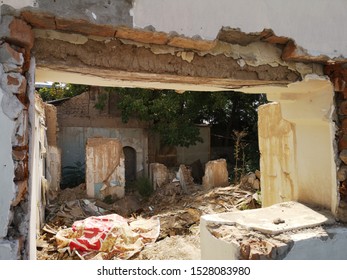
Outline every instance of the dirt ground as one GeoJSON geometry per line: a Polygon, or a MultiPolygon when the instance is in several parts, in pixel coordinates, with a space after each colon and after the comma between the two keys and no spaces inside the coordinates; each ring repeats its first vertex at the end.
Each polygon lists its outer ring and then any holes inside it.
{"type": "MultiPolygon", "coordinates": [[[[59,230],[71,227],[74,222],[92,216],[97,216],[115,213],[132,221],[141,218],[158,218],[160,222],[160,230],[159,235],[155,242],[146,245],[138,252],[127,259],[141,260],[189,260],[200,259],[200,243],[199,224],[201,215],[256,208],[260,207],[258,192],[247,184],[240,184],[236,186],[219,187],[204,191],[200,185],[190,185],[188,194],[182,194],[177,187],[173,192],[171,187],[159,189],[149,198],[145,199],[135,193],[127,195],[122,199],[110,204],[95,200],[87,199],[84,183],[76,188],[62,190],[56,200],[51,202],[47,207],[46,216],[46,223],[42,228],[37,240],[37,260],[48,260],[81,259],[78,253],[65,251],[57,248],[56,235],[59,230]]],[[[108,256],[112,259],[116,257],[108,256]]]]}

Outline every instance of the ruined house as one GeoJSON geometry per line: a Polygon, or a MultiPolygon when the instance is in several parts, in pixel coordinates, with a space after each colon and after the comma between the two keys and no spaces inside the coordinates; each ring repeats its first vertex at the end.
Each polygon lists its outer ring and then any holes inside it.
{"type": "MultiPolygon", "coordinates": [[[[34,83],[42,81],[57,81],[100,86],[125,86],[174,89],[178,91],[193,90],[205,91],[236,90],[246,93],[265,93],[272,102],[259,108],[259,136],[262,195],[263,207],[291,201],[299,202],[326,210],[333,219],[347,223],[346,190],[346,92],[346,40],[340,33],[347,28],[343,13],[347,8],[345,0],[329,1],[255,1],[251,10],[247,1],[182,0],[102,1],[4,0],[1,7],[0,48],[0,101],[0,126],[2,130],[0,137],[0,176],[2,191],[0,198],[0,259],[35,259],[35,239],[38,221],[44,205],[43,189],[54,187],[54,180],[46,176],[43,160],[50,153],[41,134],[46,125],[41,106],[34,96],[34,83]]],[[[325,230],[330,234],[321,239],[314,234],[300,236],[300,240],[312,248],[325,248],[319,251],[312,250],[313,254],[325,258],[346,258],[347,246],[343,241],[347,235],[345,225],[337,224],[325,230]]],[[[203,253],[203,258],[252,258],[250,245],[230,247],[226,255],[219,248],[225,248],[226,240],[213,245],[207,223],[216,217],[206,217],[203,224],[201,240],[203,252],[214,252],[213,256],[203,253]],[[216,250],[204,250],[213,246],[216,250]]],[[[304,211],[294,202],[294,212],[287,213],[300,221],[303,228],[326,224],[327,219],[318,216],[316,211],[304,211]]],[[[284,223],[287,218],[273,217],[261,209],[251,215],[259,215],[272,225],[268,232],[273,234],[293,228],[292,224],[284,223]]],[[[293,246],[278,244],[272,240],[270,248],[285,246],[281,256],[310,258],[309,250],[292,250],[293,246]]],[[[223,218],[244,226],[238,215],[234,214],[223,218]]],[[[56,146],[51,142],[51,159],[49,163],[54,163],[56,146]]],[[[283,213],[283,206],[271,208],[271,213],[283,213]]],[[[49,169],[51,175],[59,168],[53,164],[49,169]]],[[[264,230],[264,225],[254,223],[253,228],[264,230]]],[[[273,258],[279,257],[275,249],[273,258]]]]}
{"type": "MultiPolygon", "coordinates": [[[[56,107],[56,124],[51,127],[52,123],[47,124],[47,131],[49,135],[53,134],[54,141],[61,152],[62,185],[67,186],[70,182],[64,178],[64,168],[72,167],[80,163],[82,167],[88,162],[89,158],[86,158],[86,148],[88,152],[90,148],[86,145],[89,138],[114,138],[119,140],[122,148],[124,159],[124,175],[125,183],[128,184],[140,177],[148,177],[149,173],[149,164],[156,162],[165,164],[169,167],[173,167],[180,164],[189,164],[198,160],[204,164],[210,159],[210,139],[209,126],[205,125],[199,125],[200,132],[203,142],[186,148],[182,147],[160,147],[160,136],[150,131],[150,123],[132,117],[128,122],[122,122],[121,113],[117,107],[117,103],[120,96],[116,93],[109,93],[104,88],[96,87],[91,87],[85,92],[72,98],[67,98],[50,102],[48,103],[56,107]],[[100,100],[102,95],[102,106],[100,100]]],[[[104,154],[97,155],[101,159],[106,157],[110,150],[106,149],[104,154]]]]}

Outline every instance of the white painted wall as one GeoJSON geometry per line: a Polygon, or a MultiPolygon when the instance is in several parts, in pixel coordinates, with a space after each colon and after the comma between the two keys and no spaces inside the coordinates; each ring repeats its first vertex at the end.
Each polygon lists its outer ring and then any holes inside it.
{"type": "Polygon", "coordinates": [[[31,61],[29,73],[27,81],[29,86],[27,89],[27,92],[30,103],[29,110],[29,121],[30,125],[29,138],[29,178],[28,182],[29,186],[30,219],[29,232],[29,259],[33,260],[36,259],[36,239],[37,233],[39,229],[39,225],[40,209],[42,209],[41,190],[41,176],[39,164],[40,159],[39,136],[39,129],[40,125],[37,113],[35,109],[34,81],[35,81],[34,75],[35,71],[35,60],[33,57],[31,61]]]}
{"type": "Polygon", "coordinates": [[[270,27],[278,36],[284,36],[294,39],[298,45],[308,50],[311,55],[327,55],[332,58],[341,55],[347,58],[347,37],[341,34],[341,30],[347,30],[347,22],[344,17],[347,9],[347,0],[307,0],[303,1],[297,0],[221,0],[135,0],[133,9],[134,25],[142,28],[151,25],[158,31],[170,32],[174,31],[189,37],[196,35],[209,40],[214,40],[222,27],[240,28],[244,32],[258,32],[270,27]]]}
{"type": "Polygon", "coordinates": [[[2,132],[0,134],[0,182],[1,186],[0,205],[0,239],[6,236],[9,222],[10,209],[10,205],[14,197],[15,193],[15,185],[13,181],[14,177],[14,165],[12,157],[12,146],[11,139],[14,128],[15,122],[9,119],[3,112],[2,105],[3,107],[3,97],[5,93],[0,87],[0,127],[2,132]]]}
{"type": "MultiPolygon", "coordinates": [[[[294,200],[323,207],[329,209],[335,214],[338,203],[338,185],[336,177],[336,167],[334,146],[335,132],[335,125],[332,119],[332,115],[334,111],[334,91],[331,83],[328,79],[314,75],[309,75],[301,82],[293,83],[286,87],[266,87],[244,88],[240,90],[249,93],[266,92],[268,101],[275,101],[279,103],[281,108],[282,118],[292,124],[293,130],[295,168],[290,168],[291,172],[290,176],[293,180],[293,197],[287,196],[285,201],[294,200]]],[[[270,185],[269,189],[263,187],[263,202],[267,201],[271,202],[268,206],[273,203],[278,203],[282,201],[275,198],[271,192],[276,192],[277,188],[273,189],[270,185]]],[[[287,157],[289,161],[285,161],[280,163],[285,171],[291,164],[292,155],[287,157]]],[[[278,176],[270,171],[266,180],[262,177],[262,183],[272,180],[272,176],[278,176]]],[[[281,143],[283,151],[292,152],[284,143],[281,143]]],[[[263,148],[259,149],[266,149],[267,144],[263,141],[263,148]]],[[[282,187],[288,185],[284,180],[282,187]]],[[[265,157],[263,161],[272,160],[265,157]]],[[[260,125],[258,129],[264,129],[260,125]]],[[[262,157],[267,155],[262,154],[262,157]]]]}
{"type": "Polygon", "coordinates": [[[0,260],[17,259],[18,245],[16,242],[11,243],[6,240],[1,239],[7,235],[8,226],[10,221],[10,206],[15,194],[15,185],[13,181],[14,177],[14,166],[12,158],[12,146],[11,141],[12,133],[14,128],[15,122],[11,120],[3,113],[2,106],[2,100],[5,93],[3,91],[0,87],[0,127],[2,132],[0,134],[0,183],[1,187],[0,204],[0,260]]]}
{"type": "Polygon", "coordinates": [[[0,5],[2,4],[6,4],[12,6],[14,8],[18,9],[23,7],[32,6],[32,7],[36,5],[36,0],[2,0],[0,1],[0,5]]]}

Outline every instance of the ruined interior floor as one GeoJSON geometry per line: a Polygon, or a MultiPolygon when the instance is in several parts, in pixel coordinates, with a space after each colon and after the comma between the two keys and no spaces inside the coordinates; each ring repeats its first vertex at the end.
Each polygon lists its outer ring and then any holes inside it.
{"type": "Polygon", "coordinates": [[[179,187],[174,188],[169,185],[156,190],[148,199],[144,199],[134,193],[130,194],[112,204],[106,204],[100,201],[86,198],[85,183],[75,188],[62,190],[57,199],[47,207],[47,222],[43,227],[37,241],[37,260],[81,259],[74,253],[70,255],[67,251],[58,252],[55,235],[58,230],[71,226],[73,222],[90,216],[84,202],[92,202],[101,207],[100,209],[108,209],[102,214],[115,213],[133,220],[140,216],[145,218],[158,217],[160,221],[160,233],[156,242],[145,246],[143,250],[131,257],[131,259],[142,260],[192,260],[201,258],[199,225],[201,215],[220,213],[227,211],[239,211],[239,209],[250,209],[260,207],[259,202],[258,192],[247,183],[243,182],[242,184],[203,190],[201,185],[191,185],[188,189],[189,194],[183,194],[179,187]]]}

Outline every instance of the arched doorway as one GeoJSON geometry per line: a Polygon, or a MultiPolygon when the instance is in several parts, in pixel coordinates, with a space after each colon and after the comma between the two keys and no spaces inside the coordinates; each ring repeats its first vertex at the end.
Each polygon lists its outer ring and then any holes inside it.
{"type": "Polygon", "coordinates": [[[136,180],[136,150],[133,148],[129,146],[125,146],[124,148],[123,146],[123,151],[125,159],[124,163],[125,171],[125,177],[126,187],[136,180]]]}

